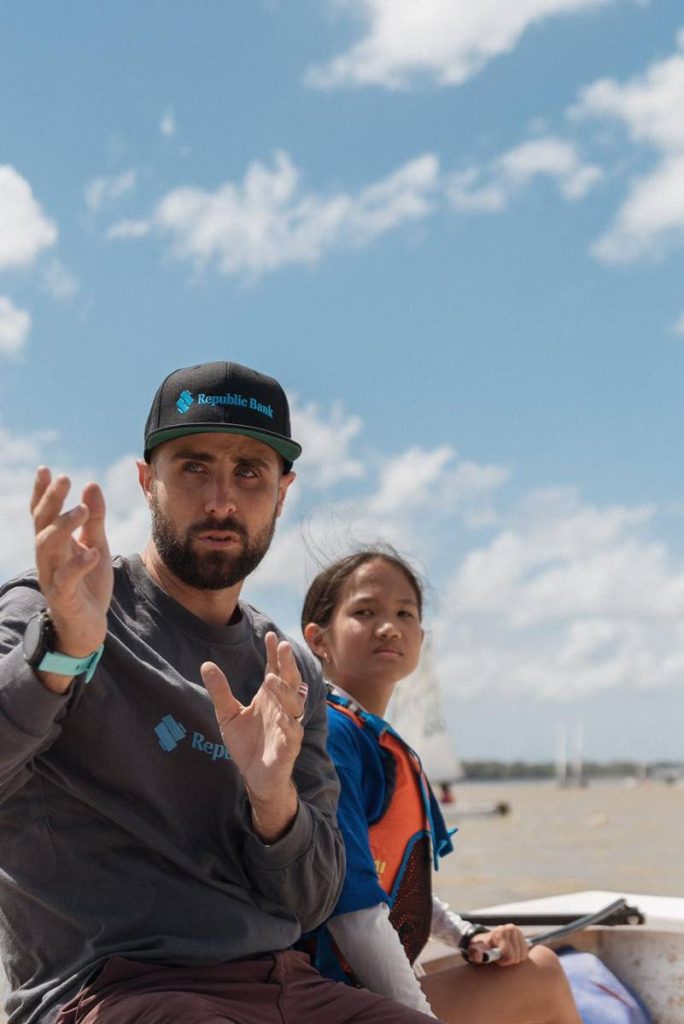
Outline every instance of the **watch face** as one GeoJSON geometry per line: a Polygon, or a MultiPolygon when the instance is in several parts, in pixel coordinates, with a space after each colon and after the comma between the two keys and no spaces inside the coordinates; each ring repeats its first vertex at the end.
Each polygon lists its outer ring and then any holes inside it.
{"type": "Polygon", "coordinates": [[[51,621],[46,612],[40,612],[32,617],[27,624],[23,640],[23,651],[25,659],[34,667],[39,663],[46,652],[51,649],[51,643],[54,633],[51,621]]]}

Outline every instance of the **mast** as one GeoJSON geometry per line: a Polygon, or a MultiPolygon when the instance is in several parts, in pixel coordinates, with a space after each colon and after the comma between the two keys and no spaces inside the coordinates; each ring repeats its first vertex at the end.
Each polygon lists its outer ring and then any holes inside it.
{"type": "Polygon", "coordinates": [[[561,787],[567,787],[569,780],[567,749],[567,735],[565,726],[558,726],[557,741],[556,772],[557,784],[561,787]]]}

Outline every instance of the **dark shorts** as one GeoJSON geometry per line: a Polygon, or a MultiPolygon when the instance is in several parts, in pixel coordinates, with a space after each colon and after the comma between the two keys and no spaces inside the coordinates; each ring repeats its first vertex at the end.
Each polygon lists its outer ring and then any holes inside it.
{"type": "Polygon", "coordinates": [[[420,1024],[434,1019],[375,994],[323,978],[311,965],[306,954],[286,951],[250,960],[237,961],[211,967],[181,967],[142,963],[115,957],[107,961],[98,976],[61,1010],[54,1024],[320,1024],[420,1024]]]}

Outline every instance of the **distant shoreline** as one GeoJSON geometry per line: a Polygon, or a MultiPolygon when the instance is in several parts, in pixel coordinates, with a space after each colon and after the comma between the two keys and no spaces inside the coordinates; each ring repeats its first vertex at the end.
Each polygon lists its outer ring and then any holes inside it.
{"type": "MultiPolygon", "coordinates": [[[[534,762],[516,761],[506,762],[494,760],[463,760],[464,777],[459,782],[544,779],[555,779],[558,774],[558,766],[553,762],[534,762]]],[[[582,765],[582,776],[587,779],[617,779],[632,778],[645,781],[649,780],[671,782],[684,777],[684,762],[656,762],[648,764],[634,761],[621,761],[603,762],[585,761],[582,765]]]]}

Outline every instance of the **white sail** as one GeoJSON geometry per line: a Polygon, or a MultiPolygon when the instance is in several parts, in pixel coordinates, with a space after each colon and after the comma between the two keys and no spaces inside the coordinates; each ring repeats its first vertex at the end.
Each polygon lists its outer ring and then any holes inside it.
{"type": "Polygon", "coordinates": [[[419,664],[415,672],[400,682],[396,688],[388,709],[387,718],[406,741],[419,755],[428,778],[436,785],[453,783],[464,776],[463,768],[454,750],[454,746],[445,721],[440,683],[434,665],[429,638],[426,636],[419,664]]]}
{"type": "Polygon", "coordinates": [[[564,725],[559,727],[556,763],[556,776],[557,784],[562,787],[583,787],[589,783],[584,771],[583,756],[584,730],[583,724],[578,724],[574,736],[574,755],[570,761],[568,754],[568,744],[567,731],[564,725]]]}

